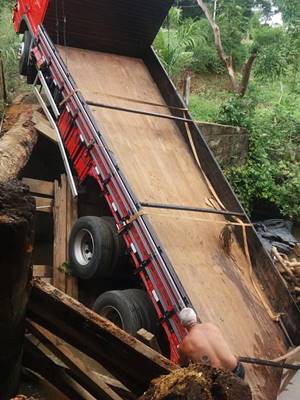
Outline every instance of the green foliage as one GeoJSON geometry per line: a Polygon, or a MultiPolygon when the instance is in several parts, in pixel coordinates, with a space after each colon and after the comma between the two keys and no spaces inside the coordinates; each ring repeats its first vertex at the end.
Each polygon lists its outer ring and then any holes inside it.
{"type": "Polygon", "coordinates": [[[296,221],[300,221],[300,205],[299,201],[300,191],[300,164],[296,157],[296,152],[300,145],[300,116],[298,111],[290,101],[283,104],[276,104],[272,107],[266,108],[257,107],[251,118],[251,124],[249,125],[250,141],[249,158],[246,166],[233,167],[226,171],[228,177],[236,192],[246,209],[251,213],[253,205],[256,201],[267,201],[275,206],[279,209],[283,216],[290,217],[296,221]]]}
{"type": "Polygon", "coordinates": [[[179,77],[187,66],[190,65],[193,58],[193,49],[195,45],[193,36],[194,22],[190,21],[181,22],[181,10],[176,8],[172,8],[169,15],[168,27],[160,30],[154,42],[154,46],[160,58],[170,75],[175,79],[179,77]]]}
{"type": "Polygon", "coordinates": [[[0,12],[1,10],[0,19],[0,42],[1,56],[3,60],[4,65],[4,69],[6,80],[7,91],[9,96],[13,94],[22,84],[19,74],[18,67],[18,58],[17,56],[20,39],[16,34],[13,28],[12,19],[12,7],[14,3],[13,1],[8,1],[0,0],[0,12]]]}
{"type": "Polygon", "coordinates": [[[221,107],[217,117],[217,122],[226,125],[230,125],[243,127],[248,128],[249,126],[251,117],[255,104],[254,100],[250,96],[241,98],[240,96],[234,95],[227,100],[221,107]]]}
{"type": "Polygon", "coordinates": [[[190,101],[189,108],[195,120],[206,121],[212,121],[212,122],[216,121],[217,116],[219,111],[220,103],[213,97],[210,98],[209,95],[206,97],[202,97],[195,95],[190,96],[190,101]]]}
{"type": "Polygon", "coordinates": [[[206,19],[203,18],[198,20],[194,23],[193,30],[193,36],[195,44],[193,51],[193,58],[191,62],[190,69],[196,73],[209,72],[213,72],[220,73],[224,71],[224,67],[219,57],[216,49],[213,43],[214,40],[211,28],[208,23],[206,19]]]}

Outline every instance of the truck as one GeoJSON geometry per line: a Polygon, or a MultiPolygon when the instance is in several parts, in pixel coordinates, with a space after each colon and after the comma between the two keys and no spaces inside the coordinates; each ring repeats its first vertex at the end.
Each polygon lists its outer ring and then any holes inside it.
{"type": "MultiPolygon", "coordinates": [[[[92,308],[132,334],[141,328],[160,333],[163,351],[174,361],[178,361],[178,346],[186,333],[177,316],[183,307],[194,307],[200,321],[211,321],[219,327],[236,355],[271,359],[284,354],[289,346],[299,344],[300,321],[298,308],[271,259],[264,249],[249,219],[221,170],[181,97],[153,49],[152,44],[172,5],[173,0],[17,0],[13,20],[16,33],[23,35],[20,58],[20,73],[26,77],[57,135],[59,147],[73,195],[77,196],[82,190],[93,191],[99,205],[98,212],[80,217],[73,227],[70,239],[70,264],[73,274],[85,281],[95,282],[100,294],[92,308]]],[[[255,399],[275,399],[280,383],[281,369],[248,365],[245,371],[255,399]]]]}

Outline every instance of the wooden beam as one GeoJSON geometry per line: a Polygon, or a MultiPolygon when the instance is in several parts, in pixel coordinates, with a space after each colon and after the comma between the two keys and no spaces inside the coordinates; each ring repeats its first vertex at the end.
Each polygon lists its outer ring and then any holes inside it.
{"type": "Polygon", "coordinates": [[[53,282],[54,286],[73,297],[74,298],[78,298],[78,292],[77,279],[67,274],[62,265],[68,261],[68,242],[71,229],[77,218],[77,200],[73,198],[67,179],[66,174],[60,176],[60,184],[57,180],[54,183],[54,241],[53,264],[53,282]]]}
{"type": "MultiPolygon", "coordinates": [[[[74,224],[78,218],[78,203],[77,198],[74,198],[67,180],[66,175],[63,176],[66,181],[66,226],[66,248],[67,260],[69,261],[68,257],[69,255],[68,253],[69,241],[71,230],[74,224]]],[[[66,277],[66,293],[73,298],[78,299],[78,279],[72,276],[68,275],[66,277]]]]}
{"type": "Polygon", "coordinates": [[[44,197],[41,197],[35,196],[36,206],[36,210],[39,212],[44,212],[51,213],[53,210],[53,199],[44,197]]]}
{"type": "Polygon", "coordinates": [[[100,378],[118,394],[122,398],[126,400],[135,400],[136,396],[131,392],[119,381],[113,378],[100,373],[96,371],[92,371],[93,375],[100,378]]]}
{"type": "Polygon", "coordinates": [[[100,377],[96,378],[92,373],[92,372],[81,359],[78,355],[74,354],[69,346],[65,345],[62,341],[52,334],[47,330],[39,325],[27,319],[27,326],[30,332],[36,337],[54,354],[68,367],[74,376],[85,389],[94,396],[106,400],[122,400],[122,398],[115,393],[100,377]]]}
{"type": "Polygon", "coordinates": [[[0,284],[0,399],[9,399],[14,395],[17,389],[20,376],[22,355],[23,339],[25,328],[25,316],[30,289],[31,271],[31,256],[33,245],[34,232],[33,232],[35,208],[33,199],[29,194],[29,189],[20,182],[15,181],[5,184],[0,183],[0,235],[1,241],[0,264],[1,275],[0,284]]]}
{"type": "Polygon", "coordinates": [[[154,350],[160,353],[162,353],[160,347],[156,338],[155,335],[142,328],[137,333],[137,338],[142,342],[154,350]]]}
{"type": "Polygon", "coordinates": [[[64,292],[66,291],[66,276],[65,272],[62,267],[67,260],[66,238],[67,234],[66,217],[66,205],[67,199],[66,188],[67,182],[63,175],[62,175],[60,184],[57,180],[54,183],[54,234],[53,259],[53,285],[64,292]]]}
{"type": "Polygon", "coordinates": [[[178,368],[179,367],[123,331],[107,320],[85,307],[80,303],[53,287],[35,278],[33,282],[33,288],[28,313],[28,317],[74,346],[98,362],[136,395],[141,395],[148,387],[152,379],[178,368]]]}
{"type": "Polygon", "coordinates": [[[54,197],[54,183],[49,181],[45,181],[29,178],[24,177],[22,180],[23,183],[29,186],[30,190],[31,193],[41,195],[52,197],[54,197]]]}
{"type": "Polygon", "coordinates": [[[27,336],[25,339],[24,348],[24,353],[23,362],[26,367],[36,372],[49,382],[69,398],[73,400],[97,400],[92,396],[67,374],[66,370],[60,366],[56,364],[54,360],[50,356],[49,352],[45,352],[41,347],[36,345],[32,339],[27,336]]]}
{"type": "Polygon", "coordinates": [[[39,112],[35,112],[33,116],[33,121],[35,125],[35,129],[41,134],[52,142],[56,144],[58,143],[58,142],[56,134],[54,130],[51,126],[48,120],[39,112]]]}
{"type": "Polygon", "coordinates": [[[33,265],[33,277],[47,278],[51,278],[52,276],[52,266],[46,265],[33,265]]]}

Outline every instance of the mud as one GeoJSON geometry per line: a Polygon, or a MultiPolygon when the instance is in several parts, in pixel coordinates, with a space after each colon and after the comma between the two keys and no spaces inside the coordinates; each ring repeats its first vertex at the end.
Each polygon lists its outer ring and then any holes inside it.
{"type": "Polygon", "coordinates": [[[182,368],[177,370],[166,376],[161,377],[152,381],[149,390],[139,400],[218,400],[251,400],[252,397],[249,385],[233,374],[223,370],[214,369],[208,366],[199,365],[193,365],[187,368],[182,368]]]}

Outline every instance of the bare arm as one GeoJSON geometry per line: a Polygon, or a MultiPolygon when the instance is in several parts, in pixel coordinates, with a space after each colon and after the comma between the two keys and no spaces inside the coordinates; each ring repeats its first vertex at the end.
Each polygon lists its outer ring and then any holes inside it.
{"type": "Polygon", "coordinates": [[[182,349],[182,346],[180,345],[178,346],[179,360],[180,366],[184,367],[187,366],[188,366],[190,360],[189,359],[186,355],[182,349]]]}

